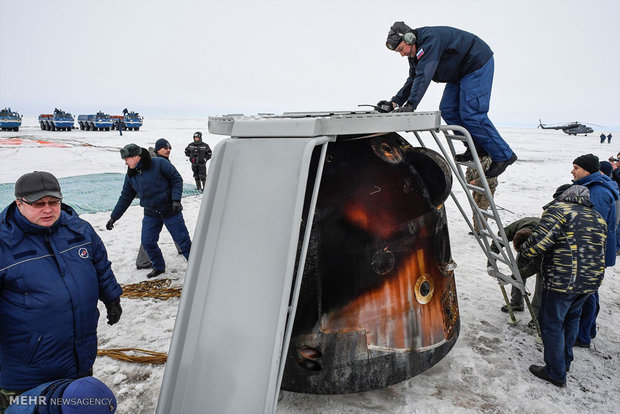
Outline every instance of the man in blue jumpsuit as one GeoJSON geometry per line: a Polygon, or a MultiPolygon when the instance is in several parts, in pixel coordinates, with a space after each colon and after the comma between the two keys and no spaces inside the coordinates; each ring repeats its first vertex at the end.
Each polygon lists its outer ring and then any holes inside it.
{"type": "MultiPolygon", "coordinates": [[[[412,29],[403,22],[395,22],[388,34],[386,46],[409,59],[409,75],[404,85],[390,101],[380,101],[377,106],[387,111],[404,112],[414,112],[426,92],[431,80],[446,84],[440,106],[441,115],[447,124],[461,126],[467,129],[471,135],[478,153],[489,154],[493,162],[485,174],[488,178],[497,177],[510,165],[517,160],[517,156],[503,139],[488,117],[494,69],[493,52],[485,42],[471,33],[450,27],[424,27],[412,29]]],[[[472,153],[468,150],[463,154],[456,155],[456,161],[473,161],[472,153]]]]}

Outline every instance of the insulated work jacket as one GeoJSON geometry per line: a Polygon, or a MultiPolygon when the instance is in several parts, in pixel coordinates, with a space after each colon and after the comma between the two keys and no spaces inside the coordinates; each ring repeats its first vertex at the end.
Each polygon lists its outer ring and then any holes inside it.
{"type": "Polygon", "coordinates": [[[140,204],[144,209],[144,214],[153,217],[169,217],[175,214],[172,209],[172,201],[180,201],[182,197],[183,179],[171,162],[161,157],[152,158],[147,150],[142,147],[141,158],[134,169],[128,169],[119,199],[110,217],[117,220],[122,216],[136,196],[140,198],[140,204]]]}
{"type": "Polygon", "coordinates": [[[206,165],[207,161],[211,158],[212,154],[212,150],[210,149],[209,145],[205,143],[201,140],[197,142],[193,142],[188,145],[185,149],[185,154],[189,159],[192,165],[206,165]]]}
{"type": "Polygon", "coordinates": [[[76,378],[87,373],[92,367],[97,353],[98,298],[106,303],[119,299],[122,290],[113,273],[103,243],[90,224],[80,218],[71,207],[62,204],[60,218],[51,227],[44,227],[33,224],[23,217],[13,201],[0,215],[0,388],[15,390],[29,389],[45,382],[62,378],[76,378]]]}
{"type": "Polygon", "coordinates": [[[594,292],[600,285],[604,277],[605,263],[605,249],[607,226],[603,217],[593,208],[589,198],[589,193],[586,187],[573,185],[553,202],[548,205],[542,215],[539,226],[534,229],[532,234],[520,248],[521,256],[530,259],[543,254],[542,272],[544,279],[544,288],[558,292],[586,294],[594,292]]]}
{"type": "Polygon", "coordinates": [[[445,26],[436,27],[423,27],[413,30],[417,37],[416,44],[416,55],[409,58],[409,76],[404,85],[391,100],[402,106],[408,100],[416,109],[424,95],[431,81],[443,83],[457,83],[465,76],[483,67],[494,54],[485,42],[473,34],[459,29],[445,26]]]}

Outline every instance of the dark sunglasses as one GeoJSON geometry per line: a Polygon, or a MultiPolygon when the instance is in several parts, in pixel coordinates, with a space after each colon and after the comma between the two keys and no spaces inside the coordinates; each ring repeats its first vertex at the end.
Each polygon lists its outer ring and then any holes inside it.
{"type": "Polygon", "coordinates": [[[38,200],[34,202],[29,202],[25,199],[21,199],[21,201],[35,208],[39,209],[43,208],[47,205],[53,208],[58,207],[61,203],[62,199],[53,199],[55,200],[46,201],[38,200]]]}

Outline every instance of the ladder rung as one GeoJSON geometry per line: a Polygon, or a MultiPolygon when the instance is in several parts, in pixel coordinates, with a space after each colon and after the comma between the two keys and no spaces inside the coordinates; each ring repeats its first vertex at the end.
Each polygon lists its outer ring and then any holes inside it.
{"type": "Polygon", "coordinates": [[[460,164],[458,165],[463,165],[463,166],[476,168],[476,166],[474,162],[472,161],[456,161],[455,159],[455,163],[460,164]]]}
{"type": "Polygon", "coordinates": [[[509,263],[503,256],[498,253],[493,252],[492,250],[488,252],[490,256],[494,258],[496,260],[506,264],[510,264],[509,263]]]}
{"type": "Polygon", "coordinates": [[[449,139],[461,141],[466,143],[467,139],[465,136],[459,135],[449,134],[445,134],[445,137],[449,139]]]}
{"type": "Polygon", "coordinates": [[[495,222],[495,215],[493,213],[486,210],[479,210],[482,215],[486,216],[486,217],[494,220],[495,222]]]}
{"type": "Polygon", "coordinates": [[[477,186],[469,184],[466,184],[466,187],[471,190],[482,194],[487,194],[486,190],[484,188],[477,186]]]}

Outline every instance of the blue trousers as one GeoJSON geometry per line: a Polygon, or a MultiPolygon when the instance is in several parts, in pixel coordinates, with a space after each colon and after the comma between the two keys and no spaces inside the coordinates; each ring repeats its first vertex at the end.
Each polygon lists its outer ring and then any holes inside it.
{"type": "Polygon", "coordinates": [[[492,57],[483,67],[465,76],[457,83],[447,83],[445,87],[440,105],[441,115],[447,124],[461,126],[468,130],[477,149],[483,148],[495,162],[506,161],[512,157],[513,151],[500,135],[488,117],[494,70],[494,61],[492,57]]]}
{"type": "Polygon", "coordinates": [[[191,241],[181,212],[175,215],[167,218],[159,217],[144,216],[142,224],[141,242],[155,270],[165,270],[165,262],[161,251],[157,243],[163,226],[165,225],[172,237],[175,243],[179,246],[184,257],[188,259],[191,246],[191,241]]]}
{"type": "Polygon", "coordinates": [[[596,338],[596,319],[600,309],[598,290],[591,294],[584,304],[580,318],[579,329],[577,339],[580,342],[586,344],[590,344],[592,338],[596,338]]]}
{"type": "Polygon", "coordinates": [[[573,348],[579,328],[579,320],[583,305],[591,294],[564,293],[543,289],[540,309],[539,320],[544,350],[545,369],[548,376],[555,381],[564,383],[573,358],[573,348]]]}

